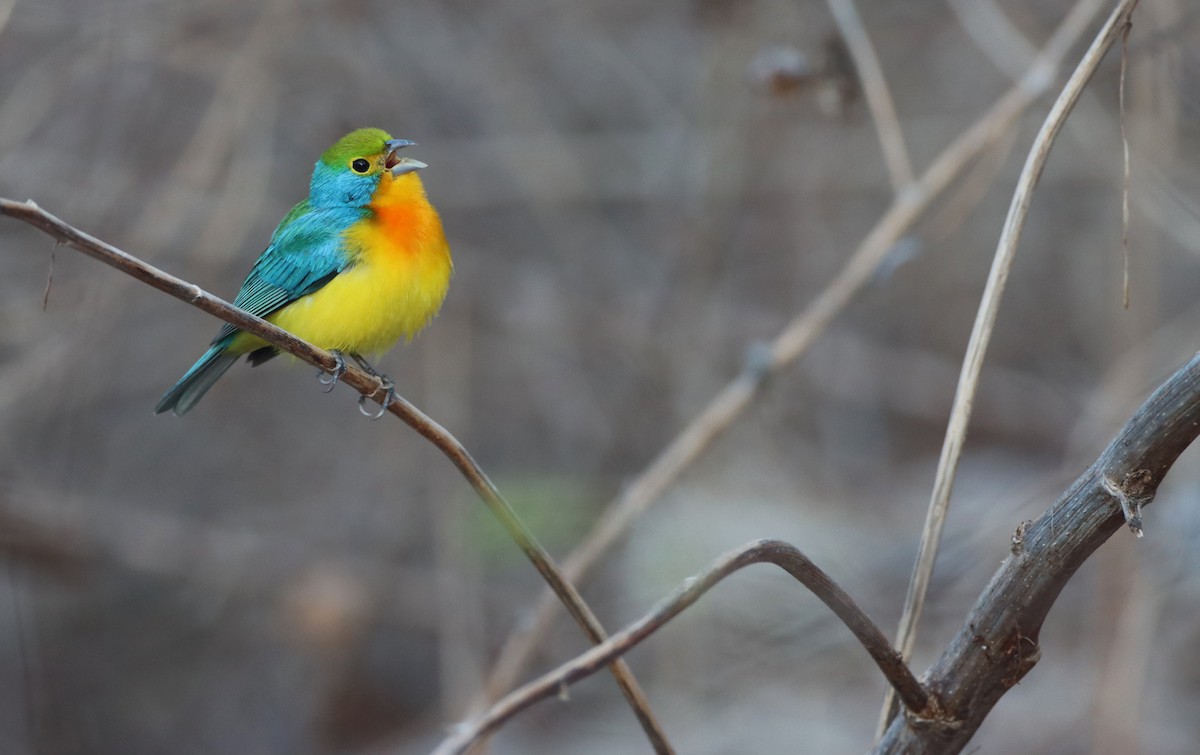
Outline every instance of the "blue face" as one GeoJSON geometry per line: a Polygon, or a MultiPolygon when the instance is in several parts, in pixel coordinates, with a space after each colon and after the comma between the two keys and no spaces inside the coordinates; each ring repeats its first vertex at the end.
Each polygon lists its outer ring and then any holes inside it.
{"type": "Polygon", "coordinates": [[[310,186],[309,204],[314,208],[345,207],[363,208],[369,204],[381,177],[380,171],[373,171],[365,175],[357,174],[347,166],[331,166],[323,162],[317,161],[310,186]]]}

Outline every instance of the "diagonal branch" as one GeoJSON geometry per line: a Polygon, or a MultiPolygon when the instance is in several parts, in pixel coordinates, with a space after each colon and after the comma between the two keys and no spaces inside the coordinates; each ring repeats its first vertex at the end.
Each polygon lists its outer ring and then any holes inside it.
{"type": "MultiPolygon", "coordinates": [[[[33,201],[21,202],[0,198],[0,213],[28,223],[68,246],[261,338],[304,361],[325,371],[332,371],[336,365],[332,355],[253,315],[147,263],[70,225],[40,208],[33,201]]],[[[396,395],[387,409],[433,444],[455,465],[539,572],[552,590],[593,643],[601,643],[607,636],[601,624],[575,588],[512,509],[488,477],[456,438],[404,398],[396,395]]],[[[613,675],[657,752],[668,753],[672,750],[645,697],[625,662],[620,660],[611,665],[613,675]]],[[[380,380],[355,367],[347,365],[340,381],[381,404],[385,394],[380,380]]]]}
{"type": "Polygon", "coordinates": [[[759,563],[773,563],[791,575],[825,603],[847,626],[871,656],[909,711],[926,719],[940,716],[938,703],[916,679],[882,632],[832,579],[794,546],[778,540],[757,540],[724,554],[703,572],[685,580],[673,593],[659,602],[648,614],[581,655],[507,695],[483,714],[461,726],[437,748],[434,755],[450,755],[464,752],[473,744],[534,703],[562,693],[568,685],[588,676],[636,646],[696,602],[705,593],[725,578],[744,567],[759,563]]]}
{"type": "MultiPolygon", "coordinates": [[[[1095,0],[1079,0],[1030,66],[1026,75],[978,120],[946,147],[909,189],[895,197],[891,205],[823,292],[788,324],[767,347],[764,358],[750,364],[721,391],[611,503],[586,537],[563,561],[563,571],[574,584],[580,582],[638,518],[722,435],[759,394],[767,378],[786,369],[804,354],[820,334],[872,279],[888,252],[972,161],[992,146],[1053,83],[1055,71],[1100,8],[1095,0]]],[[[545,591],[527,619],[504,642],[484,693],[489,701],[496,699],[515,684],[554,622],[554,595],[545,591]]]]}
{"type": "MultiPolygon", "coordinates": [[[[921,614],[937,554],[986,352],[997,316],[1008,276],[1032,201],[1032,196],[1057,135],[1105,54],[1125,27],[1138,0],[1120,0],[1071,75],[1047,116],[1033,143],[1014,192],[966,351],[942,449],[914,570],[910,581],[897,637],[898,648],[906,658],[910,656],[915,639],[915,630],[921,614]]],[[[890,691],[884,703],[881,725],[890,717],[893,700],[890,691]]]]}
{"type": "Polygon", "coordinates": [[[1006,691],[1018,683],[1040,658],[1038,638],[1042,625],[1063,587],[1092,553],[1127,522],[1126,506],[1136,514],[1153,499],[1160,484],[1181,453],[1200,435],[1200,358],[1198,354],[1161,386],[1141,406],[1097,459],[1038,520],[1022,522],[1012,537],[1010,551],[947,648],[926,675],[927,687],[940,703],[944,717],[939,721],[917,720],[910,715],[894,716],[874,753],[958,753],[1006,691]]]}

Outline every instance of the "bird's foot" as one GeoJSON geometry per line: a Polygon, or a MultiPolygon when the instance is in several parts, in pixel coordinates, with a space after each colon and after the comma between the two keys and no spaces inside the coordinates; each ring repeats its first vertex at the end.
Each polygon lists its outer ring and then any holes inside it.
{"type": "Polygon", "coordinates": [[[323,391],[327,393],[331,392],[340,378],[346,372],[346,362],[342,352],[333,349],[331,353],[335,361],[334,369],[327,376],[324,370],[318,373],[319,382],[325,386],[329,386],[323,391]]]}
{"type": "Polygon", "coordinates": [[[380,373],[363,357],[360,354],[351,352],[350,355],[351,357],[361,369],[369,375],[378,379],[385,380],[386,378],[380,373]]]}
{"type": "Polygon", "coordinates": [[[380,390],[384,391],[384,397],[378,412],[373,414],[366,409],[364,404],[369,395],[361,394],[358,401],[359,412],[368,417],[373,421],[377,420],[383,416],[387,411],[391,403],[396,399],[397,395],[393,381],[385,376],[375,373],[375,377],[379,380],[380,387],[369,396],[374,397],[380,390]]]}

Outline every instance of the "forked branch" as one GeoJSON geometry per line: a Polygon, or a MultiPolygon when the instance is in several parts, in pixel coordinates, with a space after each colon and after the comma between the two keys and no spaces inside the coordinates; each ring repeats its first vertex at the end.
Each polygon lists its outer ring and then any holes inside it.
{"type": "MultiPolygon", "coordinates": [[[[983,362],[1018,245],[1032,202],[1033,193],[1058,133],[1108,50],[1126,26],[1138,0],[1120,0],[1067,81],[1043,123],[1029,152],[1010,205],[997,247],[963,362],[928,508],[916,562],[907,593],[896,641],[900,652],[909,657],[915,642],[915,634],[932,574],[982,370],[983,362]]],[[[884,728],[893,711],[889,692],[884,703],[880,729],[884,728]]]]}
{"type": "Polygon", "coordinates": [[[464,752],[474,743],[535,702],[560,694],[572,683],[588,676],[636,646],[690,606],[715,585],[738,570],[755,563],[773,563],[791,575],[825,603],[845,624],[869,653],[908,710],[918,717],[932,720],[940,716],[938,703],[917,680],[881,631],[831,578],[792,545],[778,540],[758,540],[726,553],[703,572],[690,578],[643,617],[583,654],[507,695],[480,716],[462,725],[438,747],[434,755],[450,755],[464,752]]]}
{"type": "Polygon", "coordinates": [[[926,675],[926,685],[939,702],[945,715],[941,723],[915,720],[911,715],[896,715],[875,749],[875,753],[956,753],[962,749],[1003,694],[1022,679],[1040,657],[1038,637],[1049,610],[1073,574],[1100,545],[1128,522],[1125,508],[1137,512],[1150,501],[1179,455],[1200,435],[1200,358],[1198,354],[1148,398],[1097,459],[1038,520],[1020,524],[1012,538],[1007,556],[946,650],[926,675]]]}

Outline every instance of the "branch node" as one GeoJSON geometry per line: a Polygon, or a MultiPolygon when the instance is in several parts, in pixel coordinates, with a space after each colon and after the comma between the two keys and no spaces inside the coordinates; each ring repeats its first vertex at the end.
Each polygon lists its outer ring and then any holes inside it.
{"type": "Polygon", "coordinates": [[[1119,503],[1126,522],[1130,530],[1139,538],[1144,536],[1142,525],[1141,508],[1153,500],[1155,490],[1153,475],[1149,469],[1139,469],[1126,474],[1120,484],[1107,475],[1102,475],[1101,484],[1104,490],[1119,503]]]}
{"type": "Polygon", "coordinates": [[[1024,552],[1025,546],[1024,540],[1028,527],[1032,525],[1032,520],[1026,520],[1022,521],[1017,527],[1012,536],[1010,550],[1013,556],[1019,556],[1024,552]]]}
{"type": "Polygon", "coordinates": [[[935,695],[930,694],[926,705],[919,713],[906,708],[902,708],[905,718],[914,730],[932,730],[946,732],[953,732],[964,726],[962,721],[949,715],[935,695]]]}
{"type": "Polygon", "coordinates": [[[762,341],[757,341],[750,344],[745,350],[743,369],[744,373],[756,384],[763,382],[769,376],[774,365],[774,357],[773,350],[770,344],[762,341]]]}

